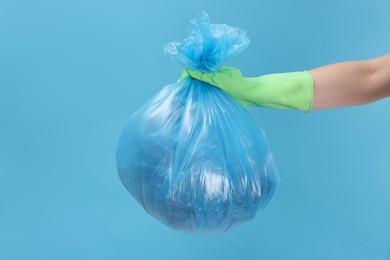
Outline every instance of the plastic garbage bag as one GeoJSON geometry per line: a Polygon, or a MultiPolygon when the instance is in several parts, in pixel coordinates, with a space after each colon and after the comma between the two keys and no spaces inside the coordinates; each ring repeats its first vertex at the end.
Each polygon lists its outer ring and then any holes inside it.
{"type": "MultiPolygon", "coordinates": [[[[180,81],[166,86],[130,117],[121,135],[116,152],[117,169],[121,180],[130,193],[144,208],[147,212],[173,229],[191,233],[219,233],[227,231],[230,227],[252,219],[258,210],[264,208],[272,196],[278,181],[278,172],[264,132],[247,111],[220,89],[197,80],[187,77],[180,81]]],[[[244,30],[221,24],[210,24],[207,13],[201,12],[192,22],[192,27],[187,38],[181,43],[172,42],[165,46],[165,52],[185,68],[207,72],[217,71],[224,60],[248,47],[249,41],[244,30]]]]}

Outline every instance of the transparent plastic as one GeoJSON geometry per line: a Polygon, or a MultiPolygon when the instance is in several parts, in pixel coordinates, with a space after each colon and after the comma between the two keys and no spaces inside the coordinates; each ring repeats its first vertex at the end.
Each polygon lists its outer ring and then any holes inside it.
{"type": "MultiPolygon", "coordinates": [[[[130,193],[144,208],[147,212],[173,229],[189,233],[219,233],[227,231],[230,227],[252,219],[258,211],[266,206],[273,194],[278,181],[278,171],[264,132],[247,111],[220,89],[194,79],[187,77],[182,80],[165,87],[130,117],[121,135],[116,152],[117,169],[121,180],[130,193]]],[[[249,41],[243,30],[225,25],[210,24],[208,15],[202,11],[192,22],[193,26],[187,38],[181,43],[170,43],[165,46],[165,52],[184,67],[205,72],[216,71],[228,57],[238,53],[248,46],[249,41]]]]}

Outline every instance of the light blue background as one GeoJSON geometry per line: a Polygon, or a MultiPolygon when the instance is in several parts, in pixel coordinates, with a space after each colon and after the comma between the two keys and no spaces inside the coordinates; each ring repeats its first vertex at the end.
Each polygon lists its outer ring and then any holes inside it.
{"type": "Polygon", "coordinates": [[[370,105],[312,112],[307,114],[297,111],[278,111],[267,109],[250,109],[266,132],[281,173],[281,184],[269,206],[252,221],[235,228],[222,235],[186,235],[168,228],[144,212],[122,185],[117,175],[114,155],[119,135],[128,117],[163,86],[176,80],[182,69],[161,52],[163,45],[171,40],[180,41],[185,37],[189,21],[201,10],[207,11],[214,23],[225,23],[246,29],[252,42],[247,50],[230,60],[227,64],[241,68],[245,75],[254,76],[270,73],[306,70],[336,62],[374,58],[390,52],[390,0],[357,1],[353,0],[315,1],[311,0],[223,1],[200,1],[50,0],[0,0],[0,259],[218,259],[371,259],[390,259],[390,100],[386,99],[370,105]]]}

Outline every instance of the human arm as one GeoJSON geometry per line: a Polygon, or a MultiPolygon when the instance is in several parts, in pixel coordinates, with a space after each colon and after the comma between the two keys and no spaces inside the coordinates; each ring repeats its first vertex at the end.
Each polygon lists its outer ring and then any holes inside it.
{"type": "Polygon", "coordinates": [[[310,72],[313,76],[314,80],[314,91],[312,109],[324,109],[349,106],[360,105],[370,103],[389,96],[390,94],[390,53],[373,59],[365,60],[344,62],[336,63],[310,70],[310,72]]]}
{"type": "Polygon", "coordinates": [[[244,78],[238,69],[227,67],[223,67],[220,71],[213,73],[204,73],[193,71],[187,71],[185,74],[223,89],[239,103],[245,107],[254,106],[289,109],[297,109],[307,112],[313,109],[324,109],[357,105],[370,103],[390,95],[390,53],[370,60],[354,61],[336,63],[306,71],[269,74],[254,78],[244,78]]]}

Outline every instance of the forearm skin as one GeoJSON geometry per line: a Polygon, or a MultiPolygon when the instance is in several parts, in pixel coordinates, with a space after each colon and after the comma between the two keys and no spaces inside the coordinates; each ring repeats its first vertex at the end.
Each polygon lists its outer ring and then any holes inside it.
{"type": "Polygon", "coordinates": [[[373,100],[377,100],[388,97],[390,96],[390,53],[373,59],[372,60],[373,71],[371,79],[372,94],[372,98],[373,100]]]}
{"type": "Polygon", "coordinates": [[[372,60],[364,60],[360,61],[353,61],[336,63],[314,69],[310,71],[313,76],[314,82],[313,109],[324,109],[341,107],[359,105],[369,103],[375,101],[373,92],[376,87],[373,81],[374,69],[372,60]]]}

